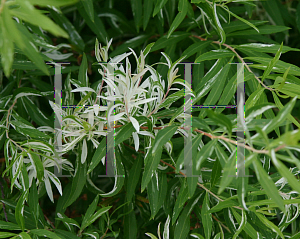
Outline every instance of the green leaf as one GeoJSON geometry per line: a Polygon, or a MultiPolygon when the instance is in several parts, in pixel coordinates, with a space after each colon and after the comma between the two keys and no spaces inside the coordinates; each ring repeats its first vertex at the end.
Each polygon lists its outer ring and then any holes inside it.
{"type": "Polygon", "coordinates": [[[28,153],[29,158],[35,171],[37,174],[37,179],[41,182],[43,181],[44,173],[44,169],[43,162],[41,160],[39,155],[34,153],[28,153]]]}
{"type": "Polygon", "coordinates": [[[241,232],[245,226],[247,219],[246,214],[244,210],[242,210],[242,220],[239,227],[233,236],[233,239],[236,239],[237,237],[241,232]]]}
{"type": "Polygon", "coordinates": [[[183,209],[183,207],[186,201],[188,200],[189,196],[188,192],[188,188],[186,184],[183,184],[180,189],[179,193],[176,199],[175,205],[173,209],[172,222],[172,226],[175,223],[180,213],[183,209]]]}
{"type": "MultiPolygon", "coordinates": [[[[197,233],[193,233],[189,235],[192,236],[194,238],[201,239],[205,239],[203,236],[197,233]]],[[[192,0],[192,2],[195,1],[203,1],[201,0],[192,0]]]]}
{"type": "Polygon", "coordinates": [[[17,236],[23,239],[31,239],[30,235],[24,232],[22,232],[17,236]]]}
{"type": "Polygon", "coordinates": [[[87,174],[89,174],[99,163],[104,156],[105,158],[106,152],[106,137],[104,137],[101,142],[98,146],[97,149],[94,154],[88,169],[87,174]]]}
{"type": "Polygon", "coordinates": [[[296,17],[296,23],[299,33],[300,31],[300,4],[299,2],[297,6],[296,17]]]}
{"type": "Polygon", "coordinates": [[[28,0],[17,0],[17,2],[20,6],[20,8],[14,8],[9,11],[15,16],[34,25],[36,25],[52,33],[53,35],[68,38],[68,34],[57,25],[49,18],[44,15],[39,11],[32,6],[28,0]],[[35,16],[34,18],[31,16],[35,16]]]}
{"type": "Polygon", "coordinates": [[[151,179],[149,185],[148,183],[147,189],[149,201],[151,212],[151,218],[149,219],[154,219],[155,215],[157,214],[163,203],[165,199],[167,191],[166,192],[167,184],[167,179],[166,174],[159,172],[155,172],[153,177],[151,179]]]}
{"type": "Polygon", "coordinates": [[[63,208],[65,208],[69,206],[77,200],[77,199],[80,195],[86,182],[87,168],[87,161],[83,164],[82,165],[79,157],[77,157],[76,162],[76,168],[74,176],[72,182],[72,187],[71,192],[68,199],[63,208]]]}
{"type": "Polygon", "coordinates": [[[283,234],[279,228],[273,223],[264,216],[262,214],[255,212],[255,214],[260,220],[262,222],[274,232],[282,238],[284,239],[285,238],[283,234]]]}
{"type": "Polygon", "coordinates": [[[22,179],[23,190],[28,189],[29,191],[29,179],[27,169],[24,163],[23,164],[21,167],[22,179]]]}
{"type": "Polygon", "coordinates": [[[25,220],[23,215],[24,205],[26,199],[28,195],[28,189],[26,189],[22,194],[19,200],[18,201],[17,205],[15,209],[15,216],[16,220],[22,231],[24,231],[25,227],[25,220]]]}
{"type": "Polygon", "coordinates": [[[225,62],[224,58],[223,60],[217,60],[215,63],[207,73],[196,87],[195,90],[197,94],[195,98],[193,98],[193,105],[197,104],[197,102],[209,92],[216,82],[218,78],[221,73],[223,68],[223,63],[225,62]]]}
{"type": "Polygon", "coordinates": [[[126,213],[124,216],[124,237],[130,239],[136,239],[137,237],[137,222],[134,209],[134,203],[130,203],[130,204],[124,206],[124,213],[126,213]]]}
{"type": "Polygon", "coordinates": [[[9,232],[0,232],[0,238],[6,238],[11,237],[17,235],[17,234],[9,232]]]}
{"type": "Polygon", "coordinates": [[[152,239],[158,239],[156,236],[151,233],[144,233],[152,239]]]}
{"type": "Polygon", "coordinates": [[[86,12],[90,18],[93,23],[94,21],[94,11],[93,0],[83,0],[81,1],[83,5],[86,12]]]}
{"type": "MultiPolygon", "coordinates": [[[[201,52],[201,50],[206,48],[206,47],[212,43],[212,41],[200,41],[198,42],[197,42],[191,45],[186,49],[184,51],[182,54],[182,55],[186,55],[186,59],[195,54],[196,53],[201,52]]],[[[197,61],[196,59],[195,63],[197,61]]]]}
{"type": "MultiPolygon", "coordinates": [[[[290,102],[286,104],[282,110],[280,110],[276,117],[270,120],[268,124],[263,127],[262,130],[267,134],[269,133],[278,127],[279,127],[280,124],[284,122],[288,115],[289,114],[290,114],[294,106],[297,99],[297,97],[294,97],[290,102]]],[[[257,138],[259,134],[257,134],[253,136],[253,139],[255,139],[257,138]]]]}
{"type": "Polygon", "coordinates": [[[129,47],[133,49],[141,45],[148,39],[150,35],[142,34],[144,35],[140,35],[124,42],[110,54],[110,57],[114,57],[121,54],[126,52],[127,50],[128,52],[128,47],[129,47]]]}
{"type": "Polygon", "coordinates": [[[29,193],[28,202],[31,213],[35,221],[36,227],[38,228],[39,213],[40,205],[39,207],[38,196],[36,182],[37,181],[33,180],[29,193]]]}
{"type": "MultiPolygon", "coordinates": [[[[243,229],[252,239],[257,239],[257,231],[252,227],[250,223],[246,221],[245,225],[243,229]]],[[[236,212],[234,208],[230,208],[232,211],[234,216],[239,224],[241,224],[242,220],[241,216],[240,214],[236,212]]]]}
{"type": "Polygon", "coordinates": [[[250,22],[238,16],[231,11],[230,11],[225,7],[222,8],[225,9],[225,10],[236,18],[245,23],[249,26],[251,27],[259,33],[259,32],[258,28],[254,27],[256,26],[254,25],[250,22]]]}
{"type": "MultiPolygon", "coordinates": [[[[193,99],[193,105],[194,105],[203,97],[208,93],[213,86],[216,81],[217,78],[221,72],[222,64],[223,64],[222,60],[217,60],[217,61],[213,67],[211,69],[205,76],[201,81],[199,85],[196,88],[196,94],[197,92],[195,99],[193,99]]],[[[181,114],[184,112],[184,105],[180,106],[176,112],[175,112],[170,120],[169,125],[172,125],[173,121],[181,114]]]]}
{"type": "Polygon", "coordinates": [[[169,239],[169,227],[170,221],[170,217],[169,214],[165,223],[163,234],[163,239],[169,239]]]}
{"type": "Polygon", "coordinates": [[[115,181],[113,189],[109,192],[107,193],[99,194],[103,197],[111,197],[119,193],[119,192],[122,188],[124,184],[125,176],[124,167],[121,160],[121,153],[118,147],[116,149],[115,169],[115,181]]]}
{"type": "Polygon", "coordinates": [[[174,235],[176,235],[176,239],[186,239],[188,234],[190,230],[190,214],[191,214],[194,207],[195,205],[199,206],[197,204],[199,200],[202,195],[202,192],[199,196],[199,194],[194,195],[193,198],[190,199],[188,203],[185,207],[178,220],[178,222],[176,225],[174,235]]]}
{"type": "Polygon", "coordinates": [[[64,15],[53,10],[50,10],[51,14],[51,15],[55,21],[56,22],[62,27],[64,28],[70,37],[69,39],[72,44],[80,50],[83,51],[85,47],[85,44],[83,40],[80,35],[72,24],[64,15]]]}
{"type": "Polygon", "coordinates": [[[144,7],[143,22],[143,26],[144,32],[148,24],[149,20],[150,19],[153,8],[153,1],[151,0],[145,0],[144,3],[144,7]]]}
{"type": "Polygon", "coordinates": [[[13,93],[13,98],[11,99],[15,100],[21,97],[26,96],[41,96],[41,92],[35,89],[34,89],[27,87],[19,87],[21,88],[17,88],[13,93]]]}
{"type": "MultiPolygon", "coordinates": [[[[274,72],[285,73],[288,68],[290,67],[289,74],[300,76],[300,68],[292,64],[286,63],[282,61],[278,60],[276,64],[272,70],[274,72]]],[[[251,61],[255,61],[260,63],[263,65],[251,65],[251,67],[261,69],[263,70],[266,69],[270,61],[270,59],[269,58],[257,57],[246,57],[243,59],[248,59],[251,61]]]]}
{"type": "MultiPolygon", "coordinates": [[[[276,94],[272,91],[272,96],[273,94],[274,101],[279,110],[283,110],[281,109],[284,107],[279,99],[276,94]]],[[[287,118],[296,125],[297,125],[298,128],[300,128],[300,125],[298,121],[296,121],[296,119],[290,114],[289,113],[287,118]]]]}
{"type": "Polygon", "coordinates": [[[29,116],[30,114],[31,119],[40,126],[48,126],[53,127],[53,120],[51,123],[51,120],[47,117],[44,114],[40,109],[40,108],[35,105],[32,100],[31,101],[28,97],[24,97],[21,99],[24,106],[29,116]]]}
{"type": "MultiPolygon", "coordinates": [[[[99,163],[104,156],[105,158],[106,152],[106,138],[103,138],[101,142],[98,146],[96,151],[94,154],[87,173],[89,174],[99,163]]],[[[135,130],[131,122],[121,127],[117,133],[115,144],[116,147],[118,145],[130,137],[135,130]]]]}
{"type": "Polygon", "coordinates": [[[131,1],[131,5],[134,18],[134,20],[136,27],[138,33],[139,31],[139,29],[142,17],[142,0],[129,0],[131,1]]]}
{"type": "MultiPolygon", "coordinates": [[[[243,177],[243,176],[241,177],[237,177],[236,180],[237,189],[238,197],[239,204],[242,205],[245,210],[249,211],[246,205],[245,198],[247,196],[248,188],[248,177],[243,177]]],[[[244,164],[245,175],[248,175],[249,171],[249,170],[244,164]]]]}
{"type": "Polygon", "coordinates": [[[272,19],[275,23],[277,25],[281,25],[281,26],[285,25],[282,15],[282,10],[281,12],[282,5],[277,1],[273,2],[265,1],[266,2],[262,2],[262,6],[263,6],[267,13],[272,19]],[[280,9],[279,7],[280,6],[280,9]]]}
{"type": "Polygon", "coordinates": [[[74,4],[79,1],[77,0],[63,0],[65,1],[57,0],[29,0],[29,1],[32,5],[36,5],[44,7],[51,6],[60,7],[74,4]]]}
{"type": "Polygon", "coordinates": [[[89,218],[88,219],[86,222],[86,224],[83,224],[81,228],[81,231],[85,229],[84,228],[88,227],[90,225],[95,221],[102,215],[108,211],[112,206],[108,206],[110,207],[105,207],[100,209],[93,215],[89,218]]]}
{"type": "Polygon", "coordinates": [[[140,178],[140,175],[142,167],[143,159],[140,154],[139,154],[137,159],[135,160],[133,165],[129,172],[129,175],[128,180],[126,185],[126,189],[127,195],[126,193],[127,201],[131,201],[133,196],[134,196],[135,190],[140,178]]]}
{"type": "Polygon", "coordinates": [[[76,5],[78,10],[80,14],[83,18],[89,27],[94,33],[97,37],[98,39],[104,43],[106,43],[106,39],[109,38],[104,25],[100,17],[98,17],[96,12],[94,12],[94,22],[90,19],[89,14],[86,12],[84,7],[81,1],[79,1],[76,5]]]}
{"type": "MultiPolygon", "coordinates": [[[[219,99],[221,95],[226,95],[229,93],[226,91],[222,91],[224,90],[225,80],[226,79],[230,69],[231,65],[229,64],[227,64],[222,70],[220,74],[218,76],[216,80],[216,86],[214,87],[214,91],[213,89],[206,98],[203,104],[203,105],[207,106],[216,105],[216,104],[219,99]],[[223,94],[221,93],[224,92],[223,94]]],[[[205,110],[201,110],[198,117],[201,118],[202,118],[206,115],[206,111],[205,110]]],[[[226,104],[221,104],[224,105],[226,104]]]]}
{"type": "MultiPolygon", "coordinates": [[[[244,44],[233,46],[237,49],[244,49],[258,52],[273,53],[277,53],[280,48],[280,45],[276,44],[271,44],[253,43],[246,43],[248,44],[244,44]]],[[[291,51],[300,51],[300,49],[288,47],[289,46],[283,46],[282,49],[282,53],[285,53],[291,51]]]]}
{"type": "Polygon", "coordinates": [[[63,236],[66,238],[74,239],[78,239],[81,237],[78,237],[74,234],[70,232],[64,230],[58,229],[54,229],[55,233],[56,233],[63,238],[63,236]]]}
{"type": "MultiPolygon", "coordinates": [[[[72,183],[70,182],[64,187],[63,191],[63,195],[59,197],[56,208],[55,213],[56,216],[58,213],[63,214],[65,211],[64,206],[68,199],[71,192],[72,183]]],[[[57,220],[55,222],[55,227],[57,228],[60,222],[61,221],[57,220]]]]}
{"type": "Polygon", "coordinates": [[[262,186],[266,191],[266,192],[270,199],[271,198],[282,211],[285,211],[284,203],[280,195],[279,194],[278,190],[273,181],[263,168],[260,162],[258,161],[256,156],[254,156],[253,163],[254,169],[256,173],[258,180],[262,186]]]}
{"type": "Polygon", "coordinates": [[[76,226],[78,228],[80,228],[79,224],[78,223],[78,222],[71,218],[68,218],[65,214],[61,213],[57,213],[58,218],[56,218],[57,221],[61,221],[66,225],[69,230],[72,227],[69,225],[76,226]]]}
{"type": "Polygon", "coordinates": [[[14,45],[10,38],[9,31],[7,30],[5,25],[9,23],[9,21],[6,21],[7,17],[10,21],[11,16],[7,15],[9,14],[7,10],[8,9],[4,9],[3,13],[3,17],[5,20],[5,24],[1,16],[0,21],[0,36],[1,38],[0,43],[1,57],[1,61],[6,77],[9,77],[10,75],[14,57],[14,45]]]}
{"type": "Polygon", "coordinates": [[[246,111],[251,108],[255,106],[259,102],[260,98],[263,93],[265,89],[266,88],[262,88],[260,87],[250,95],[245,104],[245,109],[246,111]]]}
{"type": "Polygon", "coordinates": [[[215,25],[214,25],[218,33],[221,38],[221,44],[225,43],[226,39],[226,35],[224,30],[223,29],[221,25],[217,14],[216,4],[215,1],[212,8],[213,16],[213,20],[215,25]]]}
{"type": "Polygon", "coordinates": [[[185,89],[181,89],[183,90],[180,90],[174,93],[169,95],[164,101],[163,103],[159,105],[159,108],[164,108],[170,106],[170,105],[178,100],[184,96],[185,96],[185,89]]]}
{"type": "Polygon", "coordinates": [[[264,73],[261,80],[263,82],[266,77],[270,74],[274,66],[275,66],[279,59],[281,55],[282,51],[283,43],[282,43],[275,56],[269,63],[265,71],[264,72],[264,73]]]}
{"type": "Polygon", "coordinates": [[[227,37],[237,36],[244,35],[253,35],[260,34],[258,35],[265,34],[269,34],[286,31],[287,30],[291,28],[284,26],[266,25],[262,25],[264,26],[257,27],[259,31],[258,33],[255,29],[254,29],[238,31],[233,32],[228,34],[227,37]]]}
{"type": "MultiPolygon", "coordinates": [[[[237,80],[236,75],[238,74],[235,74],[228,82],[225,87],[223,91],[224,92],[221,96],[218,102],[218,105],[228,105],[231,99],[232,99],[235,94],[237,90],[237,80]],[[226,91],[226,95],[225,93],[226,91]]],[[[224,109],[225,108],[218,108],[214,111],[217,113],[221,113],[224,109]]]]}
{"type": "Polygon", "coordinates": [[[62,239],[62,237],[60,237],[54,233],[45,229],[34,229],[29,231],[32,232],[32,233],[42,237],[45,237],[53,239],[62,239]]]}
{"type": "Polygon", "coordinates": [[[223,49],[218,49],[220,50],[212,50],[201,55],[195,60],[196,64],[198,62],[209,60],[219,59],[227,57],[231,57],[234,56],[234,53],[231,51],[223,49]]]}
{"type": "Polygon", "coordinates": [[[86,226],[84,225],[87,225],[90,218],[91,218],[95,211],[96,210],[99,199],[99,195],[98,194],[88,208],[82,221],[82,222],[80,230],[83,230],[86,226]]]}
{"type": "Polygon", "coordinates": [[[300,192],[300,186],[299,182],[295,177],[282,162],[277,159],[276,156],[274,149],[272,149],[271,152],[271,157],[273,165],[275,166],[280,174],[281,175],[287,180],[291,188],[298,192],[300,192]]]}
{"type": "Polygon", "coordinates": [[[211,209],[207,211],[210,213],[213,213],[218,212],[225,208],[233,207],[234,206],[238,206],[238,203],[235,201],[231,199],[227,199],[223,201],[219,201],[219,203],[211,209]]]}
{"type": "Polygon", "coordinates": [[[164,6],[166,4],[168,0],[162,0],[160,1],[156,1],[156,3],[153,13],[152,17],[154,17],[164,6]]]}
{"type": "Polygon", "coordinates": [[[0,229],[7,230],[21,230],[21,229],[17,224],[9,222],[4,221],[0,221],[0,229]]]}
{"type": "Polygon", "coordinates": [[[156,41],[153,47],[152,47],[150,52],[156,51],[171,45],[175,44],[188,37],[190,34],[188,33],[176,31],[176,33],[175,33],[168,38],[166,35],[163,36],[156,41]]]}
{"type": "Polygon", "coordinates": [[[209,198],[208,196],[208,192],[206,192],[202,206],[201,214],[202,220],[205,236],[205,238],[210,239],[212,230],[212,214],[208,212],[210,208],[209,198]]]}
{"type": "Polygon", "coordinates": [[[80,66],[78,75],[78,79],[82,84],[84,87],[88,87],[88,78],[87,74],[88,64],[87,60],[86,55],[87,54],[83,53],[83,58],[80,66]]]}
{"type": "Polygon", "coordinates": [[[150,181],[152,177],[158,166],[159,162],[161,158],[162,150],[163,145],[167,143],[172,137],[176,131],[178,127],[176,126],[169,126],[165,128],[160,130],[157,135],[154,141],[152,148],[148,154],[145,160],[145,170],[142,178],[142,182],[141,191],[143,192],[146,187],[150,181]]]}
{"type": "MultiPolygon", "coordinates": [[[[179,0],[180,3],[181,1],[181,10],[179,10],[179,12],[176,16],[170,27],[169,31],[168,32],[167,38],[171,37],[170,36],[176,29],[184,19],[187,13],[188,8],[188,4],[187,0],[179,0]]],[[[156,3],[162,2],[164,1],[159,1],[156,3]]]]}
{"type": "Polygon", "coordinates": [[[225,126],[227,130],[227,132],[230,139],[232,132],[232,124],[230,120],[227,116],[220,113],[215,113],[214,111],[207,109],[206,108],[207,115],[208,113],[209,118],[217,124],[221,126],[225,126]]]}
{"type": "Polygon", "coordinates": [[[211,188],[213,188],[216,184],[220,178],[221,174],[221,172],[222,168],[220,163],[218,159],[216,159],[213,166],[211,177],[211,188]]]}

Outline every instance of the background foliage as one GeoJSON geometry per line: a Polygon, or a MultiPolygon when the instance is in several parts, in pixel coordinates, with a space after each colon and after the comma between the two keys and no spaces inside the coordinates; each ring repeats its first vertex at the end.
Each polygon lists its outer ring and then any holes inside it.
{"type": "Polygon", "coordinates": [[[0,238],[20,237],[25,238],[158,238],[299,238],[299,151],[300,65],[299,60],[300,2],[271,0],[266,1],[144,0],[118,1],[84,0],[1,0],[0,9],[0,117],[1,205],[0,238]],[[54,80],[54,67],[46,62],[70,62],[63,69],[63,105],[95,104],[100,87],[103,106],[114,88],[105,77],[105,67],[95,62],[124,62],[119,69],[119,81],[117,87],[122,97],[116,110],[120,114],[116,129],[116,151],[117,173],[126,175],[119,178],[104,178],[97,175],[105,175],[105,167],[101,162],[105,154],[105,130],[107,126],[106,107],[99,111],[89,108],[95,112],[94,121],[87,121],[84,110],[64,109],[63,118],[66,122],[73,120],[75,125],[65,123],[63,161],[59,163],[67,177],[56,178],[53,167],[59,166],[55,159],[53,125],[56,108],[53,104],[54,80]],[[179,62],[201,62],[193,67],[192,91],[193,105],[236,105],[236,65],[231,62],[247,62],[254,63],[245,68],[245,90],[246,174],[254,176],[249,178],[227,177],[235,174],[235,145],[236,109],[217,108],[210,110],[192,109],[193,143],[193,156],[194,170],[201,178],[174,177],[183,173],[184,137],[183,122],[184,86],[189,87],[176,75],[184,76],[184,67],[179,62]],[[131,92],[134,99],[145,100],[156,96],[155,101],[143,102],[143,112],[134,105],[127,113],[131,92]],[[139,78],[142,82],[139,89],[137,84],[139,78]],[[120,87],[124,77],[125,87],[120,87]],[[176,88],[169,88],[176,83],[176,88]]]}

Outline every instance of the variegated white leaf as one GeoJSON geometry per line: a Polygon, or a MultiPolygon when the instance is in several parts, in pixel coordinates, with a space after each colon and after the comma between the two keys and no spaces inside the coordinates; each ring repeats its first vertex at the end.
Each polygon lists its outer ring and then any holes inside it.
{"type": "Polygon", "coordinates": [[[137,133],[135,132],[132,133],[133,137],[135,146],[135,150],[138,151],[139,147],[139,138],[137,133]]]}
{"type": "Polygon", "coordinates": [[[130,120],[132,123],[137,132],[139,132],[139,125],[138,121],[134,118],[130,116],[130,118],[129,116],[130,120]]]}
{"type": "Polygon", "coordinates": [[[50,182],[48,177],[48,173],[46,171],[45,174],[46,174],[45,176],[44,183],[45,181],[45,186],[48,196],[53,203],[54,203],[53,196],[53,194],[50,182]]]}
{"type": "Polygon", "coordinates": [[[62,189],[60,180],[51,172],[46,170],[44,171],[47,171],[48,175],[48,176],[54,184],[59,192],[61,196],[62,194],[62,189]]]}
{"type": "Polygon", "coordinates": [[[96,93],[95,90],[89,87],[81,87],[77,88],[71,91],[72,92],[86,92],[84,91],[92,92],[96,93]]]}
{"type": "Polygon", "coordinates": [[[86,162],[87,154],[87,146],[86,139],[84,139],[83,142],[82,150],[81,159],[81,163],[84,164],[85,160],[86,162]]]}

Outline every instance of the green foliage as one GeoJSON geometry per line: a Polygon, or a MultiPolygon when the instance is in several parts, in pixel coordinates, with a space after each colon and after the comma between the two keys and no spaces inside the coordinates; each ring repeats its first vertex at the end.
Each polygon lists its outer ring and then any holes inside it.
{"type": "Polygon", "coordinates": [[[300,116],[300,67],[299,63],[300,3],[292,1],[269,0],[265,1],[239,0],[235,1],[181,0],[128,0],[124,1],[82,0],[0,0],[0,154],[1,173],[0,186],[0,238],[62,238],[125,238],[183,239],[190,238],[254,238],[299,238],[299,228],[300,116]],[[54,95],[59,99],[62,95],[61,106],[53,98],[57,74],[55,66],[49,62],[69,62],[62,65],[62,93],[54,95]],[[106,177],[106,146],[114,146],[114,177],[106,177]],[[237,105],[237,86],[244,75],[245,101],[244,109],[225,107],[237,105]],[[254,177],[236,177],[236,155],[243,152],[245,174],[254,177]],[[191,85],[186,80],[188,69],[183,67],[182,62],[193,63],[191,85]],[[55,120],[61,123],[62,149],[56,147],[58,130],[55,120]],[[191,128],[187,123],[187,108],[191,104],[191,128]],[[238,71],[235,63],[244,63],[244,72],[238,71]],[[244,140],[238,140],[237,131],[244,132],[244,140]],[[110,131],[115,139],[107,137],[110,131]]]}

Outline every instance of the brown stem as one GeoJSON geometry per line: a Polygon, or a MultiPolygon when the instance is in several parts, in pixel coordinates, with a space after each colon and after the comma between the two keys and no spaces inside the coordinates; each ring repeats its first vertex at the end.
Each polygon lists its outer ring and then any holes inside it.
{"type": "Polygon", "coordinates": [[[55,229],[55,227],[53,223],[54,222],[51,222],[49,218],[44,214],[45,219],[49,222],[51,226],[55,229]]]}

